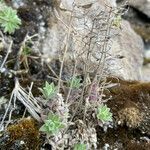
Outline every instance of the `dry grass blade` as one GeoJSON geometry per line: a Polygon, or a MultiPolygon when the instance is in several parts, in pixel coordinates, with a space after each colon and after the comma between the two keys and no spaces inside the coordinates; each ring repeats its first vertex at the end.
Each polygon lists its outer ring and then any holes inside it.
{"type": "Polygon", "coordinates": [[[12,92],[8,105],[2,120],[0,125],[0,129],[1,131],[4,125],[4,122],[8,114],[9,119],[6,126],[7,126],[9,122],[10,123],[12,112],[14,110],[10,111],[9,116],[8,113],[11,105],[13,101],[14,104],[13,105],[14,109],[15,109],[16,100],[18,100],[25,106],[28,111],[32,116],[34,118],[39,121],[40,121],[40,119],[41,121],[39,113],[40,114],[42,109],[35,98],[33,96],[31,93],[31,91],[29,92],[27,92],[24,88],[20,86],[19,82],[16,78],[15,86],[12,92]]]}
{"type": "Polygon", "coordinates": [[[29,95],[30,94],[26,91],[25,90],[25,89],[21,87],[18,81],[16,81],[16,87],[15,85],[16,89],[16,94],[15,92],[17,98],[23,105],[24,103],[24,105],[31,114],[36,120],[40,121],[40,117],[39,115],[41,111],[41,108],[37,101],[31,94],[29,95]]]}
{"type": "Polygon", "coordinates": [[[11,53],[13,41],[11,41],[7,51],[7,53],[0,67],[0,71],[2,71],[3,68],[10,53],[11,53]]]}

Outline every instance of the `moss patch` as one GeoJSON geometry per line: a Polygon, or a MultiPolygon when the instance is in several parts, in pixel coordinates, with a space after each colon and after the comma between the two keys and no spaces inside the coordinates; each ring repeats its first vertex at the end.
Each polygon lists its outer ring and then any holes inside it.
{"type": "Polygon", "coordinates": [[[116,83],[117,85],[109,89],[109,92],[111,93],[106,92],[106,95],[112,95],[112,99],[108,101],[107,105],[110,107],[113,112],[114,116],[115,119],[117,124],[128,125],[126,126],[131,127],[136,128],[136,127],[140,128],[142,132],[150,133],[150,120],[148,116],[150,115],[150,109],[149,111],[150,103],[150,96],[149,98],[150,92],[150,83],[147,83],[135,81],[126,81],[119,79],[109,78],[108,81],[111,81],[112,83],[116,83]]]}
{"type": "MultiPolygon", "coordinates": [[[[7,131],[7,137],[8,137],[4,143],[6,144],[2,147],[4,148],[8,147],[6,148],[19,147],[21,149],[26,149],[39,150],[40,146],[40,136],[38,128],[35,121],[33,119],[29,118],[25,118],[12,125],[8,126],[7,131]],[[22,143],[22,147],[21,145],[22,143]]],[[[5,136],[6,138],[6,135],[5,136]]]]}

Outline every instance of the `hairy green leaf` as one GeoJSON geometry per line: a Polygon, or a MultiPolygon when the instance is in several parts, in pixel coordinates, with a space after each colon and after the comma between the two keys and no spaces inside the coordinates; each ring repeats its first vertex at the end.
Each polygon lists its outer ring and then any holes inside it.
{"type": "Polygon", "coordinates": [[[8,32],[9,34],[14,33],[15,30],[18,29],[21,24],[21,21],[17,15],[17,11],[13,9],[12,8],[7,6],[5,3],[1,2],[0,3],[0,25],[4,30],[4,32],[8,32]]]}

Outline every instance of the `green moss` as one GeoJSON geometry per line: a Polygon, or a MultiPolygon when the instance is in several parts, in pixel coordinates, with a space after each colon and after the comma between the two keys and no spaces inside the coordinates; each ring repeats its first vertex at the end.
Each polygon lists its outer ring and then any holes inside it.
{"type": "Polygon", "coordinates": [[[108,98],[111,94],[112,98],[107,104],[108,107],[111,108],[113,114],[116,121],[116,122],[120,121],[122,123],[120,124],[125,124],[129,127],[133,127],[140,126],[142,122],[145,122],[145,128],[146,126],[146,122],[148,125],[148,120],[143,121],[145,120],[143,119],[147,117],[145,116],[150,113],[148,108],[150,107],[149,94],[150,96],[150,83],[146,83],[137,81],[126,81],[121,79],[113,78],[108,78],[107,82],[108,81],[112,83],[117,83],[117,85],[111,88],[109,88],[105,93],[107,96],[108,98]],[[108,91],[109,89],[109,92],[106,92],[108,91]]]}
{"type": "Polygon", "coordinates": [[[25,145],[25,146],[27,149],[31,149],[38,150],[40,145],[39,134],[40,136],[38,129],[36,125],[36,123],[33,119],[29,118],[24,118],[26,119],[23,119],[16,124],[12,125],[10,125],[7,129],[8,134],[9,132],[10,138],[6,145],[8,146],[6,147],[9,147],[15,143],[15,141],[19,140],[20,141],[24,141],[25,145]]]}

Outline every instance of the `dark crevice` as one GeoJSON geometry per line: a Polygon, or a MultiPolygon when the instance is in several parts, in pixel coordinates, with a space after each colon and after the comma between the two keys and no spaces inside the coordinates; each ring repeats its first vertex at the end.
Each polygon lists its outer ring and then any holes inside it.
{"type": "Polygon", "coordinates": [[[126,16],[126,13],[123,17],[125,18],[123,19],[128,19],[128,12],[129,14],[131,10],[133,12],[135,16],[131,16],[134,17],[138,18],[141,22],[146,23],[150,23],[150,18],[145,14],[136,8],[131,6],[127,6],[125,7],[129,9],[129,13],[128,11],[126,16]]]}

